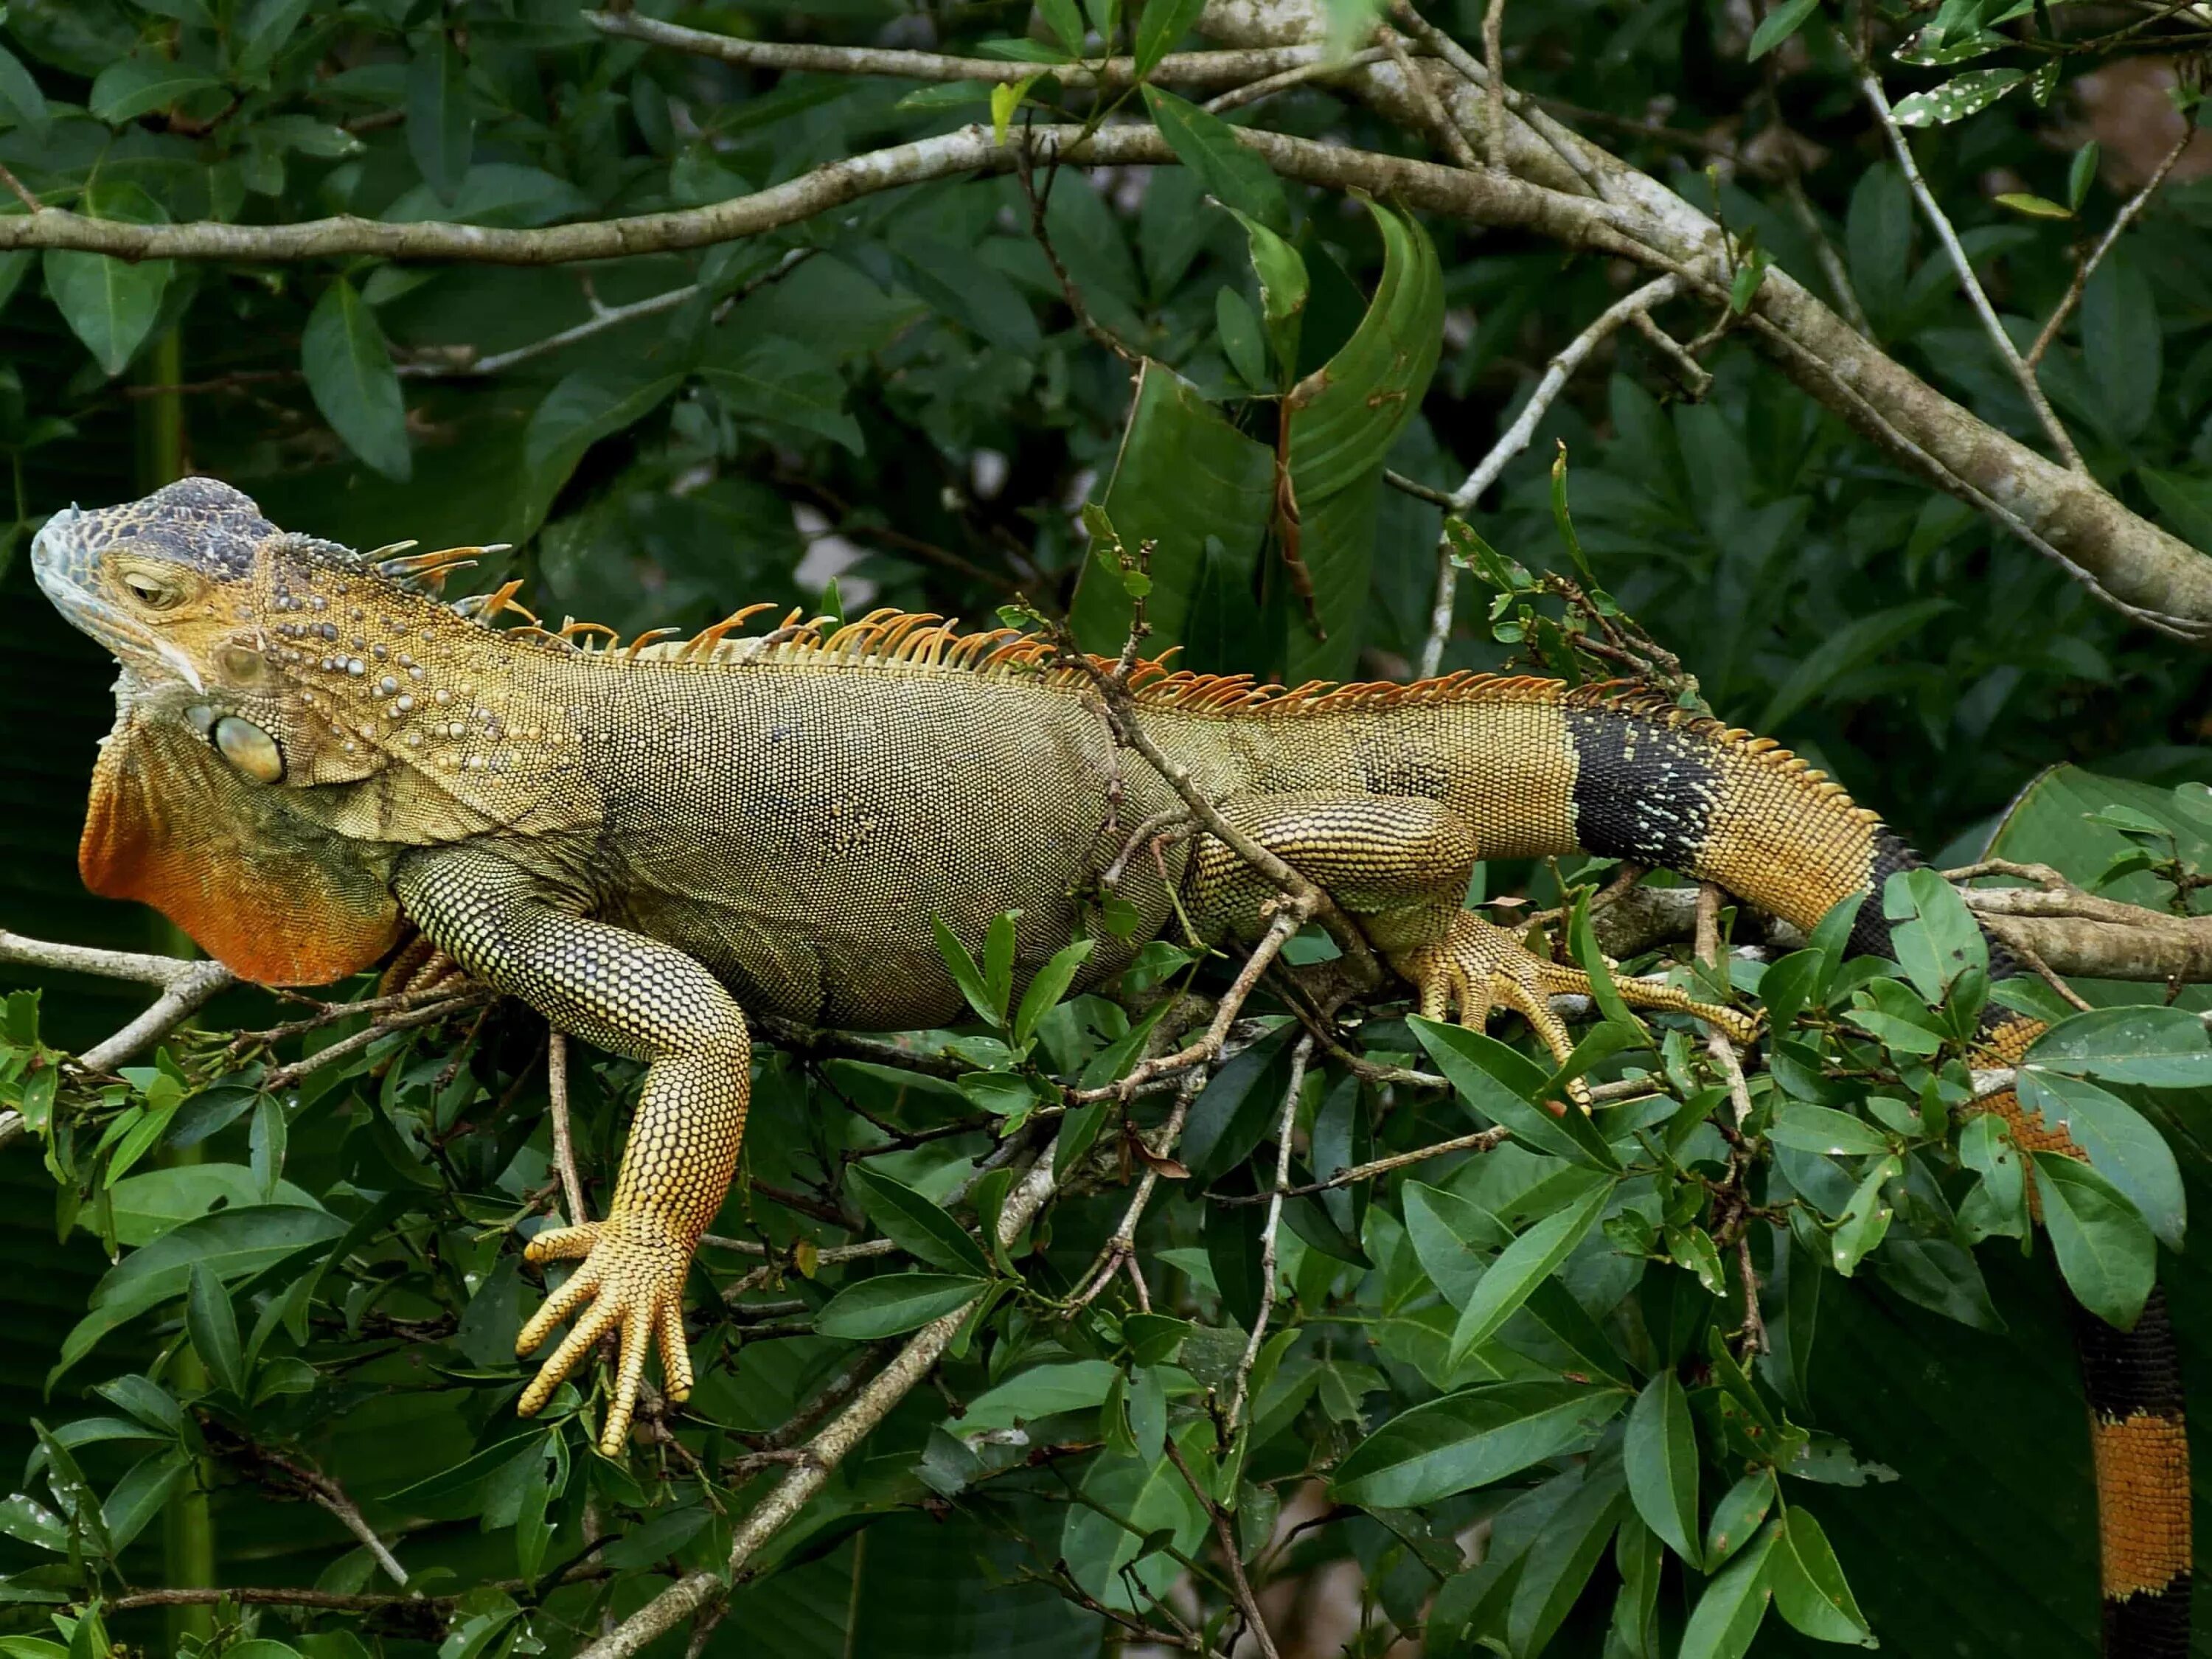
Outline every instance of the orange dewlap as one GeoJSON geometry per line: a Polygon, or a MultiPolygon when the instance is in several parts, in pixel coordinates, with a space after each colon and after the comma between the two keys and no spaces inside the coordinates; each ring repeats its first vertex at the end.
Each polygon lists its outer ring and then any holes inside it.
{"type": "Polygon", "coordinates": [[[399,932],[399,910],[381,881],[344,855],[345,848],[310,825],[286,823],[281,834],[264,833],[277,811],[270,787],[240,778],[213,749],[187,732],[125,714],[100,753],[79,850],[80,873],[94,893],[148,903],[183,929],[198,945],[246,979],[269,985],[322,985],[370,966],[390,949],[399,932]]]}

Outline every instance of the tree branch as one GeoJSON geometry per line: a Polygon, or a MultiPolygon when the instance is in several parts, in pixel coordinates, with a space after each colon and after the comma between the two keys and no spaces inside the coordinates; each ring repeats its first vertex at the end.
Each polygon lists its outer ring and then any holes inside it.
{"type": "MultiPolygon", "coordinates": [[[[1681,286],[1679,278],[1667,275],[1647,283],[1607,308],[1550,362],[1517,417],[1446,501],[1447,519],[1467,514],[1514,458],[1527,449],[1539,423],[1574,373],[1601,342],[1628,320],[1678,295],[1681,286]]],[[[1425,679],[1437,674],[1455,616],[1458,568],[1448,528],[1438,536],[1437,580],[1430,629],[1420,654],[1417,674],[1425,679]]]]}
{"type": "Polygon", "coordinates": [[[1261,1296],[1250,1333],[1235,1371],[1235,1384],[1224,1423],[1232,1435],[1240,1422],[1248,1396],[1251,1370],[1256,1360],[1267,1331],[1275,1291],[1276,1248],[1284,1199],[1290,1184],[1289,1171],[1295,1120],[1313,1047],[1311,1036],[1304,1036],[1293,1048],[1289,1078],[1278,1129],[1276,1167],[1261,1237],[1261,1296]]]}
{"type": "MultiPolygon", "coordinates": [[[[2212,634],[2212,558],[2130,510],[2085,474],[2070,471],[1978,419],[1876,349],[1781,266],[1770,266],[1753,305],[1756,343],[1811,396],[1942,489],[2020,532],[2139,620],[2166,619],[2179,635],[2199,641],[2212,634]]],[[[1531,100],[1505,89],[1507,161],[1515,180],[1540,186],[1548,201],[1540,213],[1510,222],[1571,246],[1621,254],[1657,271],[1723,273],[1721,228],[1680,194],[1565,126],[1531,100]],[[1576,216],[1565,203],[1588,193],[1608,216],[1576,216]]],[[[1225,44],[1250,46],[1319,40],[1326,32],[1319,0],[1213,0],[1200,20],[1201,30],[1225,44]]],[[[1425,74],[1450,77],[1438,91],[1462,125],[1482,119],[1489,82],[1485,66],[1401,3],[1392,15],[1440,56],[1416,65],[1425,74]]],[[[1417,127],[1420,114],[1391,64],[1354,70],[1343,84],[1400,125],[1417,127]]],[[[1492,224],[1509,222],[1486,215],[1504,202],[1409,186],[1403,194],[1413,204],[1492,224]]],[[[1262,135],[1240,134],[1259,148],[1262,135]]]]}
{"type": "Polygon", "coordinates": [[[2131,222],[2143,210],[2193,141],[2198,130],[2196,122],[2184,122],[2182,134],[2164,156],[2143,186],[2121,207],[2110,228],[2076,270],[2068,289],[2026,355],[2025,364],[2031,371],[2039,364],[2085,292],[2087,282],[2131,222]]]}
{"type": "Polygon", "coordinates": [[[1895,155],[1914,197],[1947,253],[1963,291],[1999,354],[2022,391],[2058,454],[2075,472],[2086,471],[2085,465],[2071,438],[2048,401],[2032,368],[2022,358],[1993,307],[1955,231],[1920,173],[1908,139],[1871,67],[1860,64],[1861,88],[1895,155]]]}
{"type": "Polygon", "coordinates": [[[114,1033],[77,1056],[78,1062],[92,1072],[106,1072],[175,1030],[216,994],[239,982],[228,969],[216,961],[117,951],[33,939],[0,929],[0,962],[158,985],[162,990],[155,1002],[114,1033]]]}
{"type": "MultiPolygon", "coordinates": [[[[629,11],[585,12],[585,20],[606,34],[690,52],[746,68],[815,73],[873,76],[936,82],[1005,82],[1042,73],[1072,88],[1120,90],[1137,84],[1135,59],[1125,57],[1052,65],[896,48],[860,47],[763,41],[677,26],[629,11]]],[[[1156,84],[1205,88],[1231,87],[1296,68],[1328,64],[1325,52],[1317,45],[1167,54],[1145,78],[1156,84]]]]}

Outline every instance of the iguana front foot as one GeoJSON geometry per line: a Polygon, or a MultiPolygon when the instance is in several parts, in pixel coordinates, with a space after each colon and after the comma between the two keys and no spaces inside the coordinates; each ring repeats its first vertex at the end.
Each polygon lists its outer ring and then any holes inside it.
{"type": "MultiPolygon", "coordinates": [[[[1523,947],[1516,935],[1463,910],[1453,917],[1444,939],[1391,954],[1393,967],[1418,988],[1422,1016],[1443,1020],[1455,1008],[1462,1025],[1480,1030],[1493,1006],[1503,1006],[1522,1015],[1557,1060],[1564,1063],[1574,1047],[1571,1033],[1553,1008],[1549,999],[1557,994],[1591,995],[1590,979],[1579,969],[1540,957],[1523,947]]],[[[1673,986],[1624,976],[1613,981],[1623,1000],[1633,1006],[1686,1012],[1727,1032],[1736,1042],[1750,1041],[1756,1024],[1734,1011],[1697,1001],[1673,986]]],[[[1577,1104],[1589,1105],[1588,1086],[1576,1079],[1567,1087],[1577,1104]]]]}
{"type": "Polygon", "coordinates": [[[603,1455],[617,1456],[627,1442],[648,1352],[656,1339],[660,1345],[666,1395],[678,1402],[689,1397],[694,1381],[682,1312],[682,1291],[693,1247],[667,1224],[647,1213],[633,1212],[541,1233],[529,1242],[525,1258],[533,1263],[581,1259],[581,1265],[524,1326],[517,1340],[518,1358],[538,1350],[555,1328],[587,1307],[517,1402],[520,1415],[534,1415],[603,1337],[619,1333],[618,1361],[599,1445],[603,1455]]]}

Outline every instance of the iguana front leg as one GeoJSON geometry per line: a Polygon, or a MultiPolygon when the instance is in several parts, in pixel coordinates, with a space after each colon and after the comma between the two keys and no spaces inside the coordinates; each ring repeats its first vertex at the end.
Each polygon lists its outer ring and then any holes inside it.
{"type": "Polygon", "coordinates": [[[517,1352],[530,1354],[561,1322],[582,1314],[520,1399],[520,1414],[534,1414],[602,1336],[619,1332],[618,1374],[599,1442],[601,1452],[615,1456],[626,1441],[647,1353],[657,1337],[669,1396],[687,1398],[693,1381],[682,1315],[683,1283],[696,1243],[721,1205],[736,1167],[749,1098],[750,1041],[744,1015],[721,984],[693,958],[659,941],[580,916],[552,888],[488,847],[461,847],[414,854],[402,866],[394,886],[403,906],[423,932],[473,975],[525,1001],[558,1028],[603,1048],[650,1062],[608,1218],[539,1234],[526,1252],[532,1262],[581,1258],[581,1266],[521,1329],[517,1352]]]}

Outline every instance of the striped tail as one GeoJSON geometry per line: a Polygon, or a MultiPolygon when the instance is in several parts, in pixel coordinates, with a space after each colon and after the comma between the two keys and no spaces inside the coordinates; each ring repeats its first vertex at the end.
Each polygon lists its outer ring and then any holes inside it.
{"type": "MultiPolygon", "coordinates": [[[[1648,697],[1566,692],[1560,702],[1572,758],[1572,814],[1577,841],[1586,851],[1676,870],[1717,884],[1797,927],[1810,930],[1839,902],[1861,900],[1850,947],[1860,954],[1894,955],[1881,895],[1887,877],[1921,863],[1909,847],[1819,772],[1771,743],[1648,697]]],[[[2121,1332],[2075,1305],[2073,1323],[2091,1418],[2093,1462],[2098,1491],[2105,1659],[2185,1659],[2189,1649],[2192,1551],[2189,1456],[2175,1341],[2164,1295],[2156,1288],[2133,1329],[2121,1332]]],[[[1985,1060],[1993,1066],[2014,1064],[2042,1027],[1993,1005],[1984,1019],[1985,1060]]],[[[2005,1115],[2023,1147],[2085,1156],[2065,1133],[2027,1116],[2008,1089],[1983,1103],[2005,1115]]],[[[1990,938],[1990,975],[2002,979],[2019,971],[2013,957],[1990,938]]]]}

